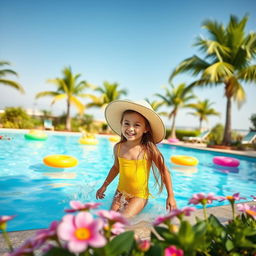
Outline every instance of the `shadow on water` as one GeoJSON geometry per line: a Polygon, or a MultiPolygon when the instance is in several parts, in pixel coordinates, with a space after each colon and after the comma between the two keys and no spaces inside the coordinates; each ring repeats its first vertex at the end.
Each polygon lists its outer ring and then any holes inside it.
{"type": "Polygon", "coordinates": [[[60,168],[50,167],[45,165],[41,163],[39,164],[37,164],[29,166],[29,170],[30,169],[37,172],[62,172],[66,170],[64,168],[60,168]]]}
{"type": "Polygon", "coordinates": [[[235,174],[239,173],[239,168],[237,167],[230,167],[222,166],[214,165],[213,163],[212,167],[214,172],[220,172],[228,174],[229,173],[237,173],[235,174]]]}

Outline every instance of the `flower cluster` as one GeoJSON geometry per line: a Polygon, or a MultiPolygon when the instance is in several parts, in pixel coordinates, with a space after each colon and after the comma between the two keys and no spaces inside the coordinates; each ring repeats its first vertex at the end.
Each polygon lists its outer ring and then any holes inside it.
{"type": "MultiPolygon", "coordinates": [[[[164,216],[158,216],[152,224],[155,231],[151,233],[151,239],[141,239],[137,238],[132,231],[126,231],[126,226],[128,222],[120,213],[113,211],[101,210],[97,210],[99,203],[82,203],[78,201],[70,201],[70,209],[65,210],[67,213],[60,222],[54,220],[47,229],[38,231],[33,237],[28,239],[18,248],[14,250],[10,240],[6,231],[8,221],[12,220],[15,216],[0,216],[0,229],[9,248],[10,252],[7,256],[33,256],[39,252],[42,255],[68,255],[72,256],[79,255],[109,255],[113,256],[126,255],[132,255],[137,256],[150,255],[178,256],[189,255],[193,256],[200,255],[256,255],[256,248],[255,244],[256,238],[256,205],[246,204],[237,204],[237,210],[242,213],[235,215],[234,204],[235,202],[246,198],[240,197],[239,193],[224,197],[218,197],[211,193],[208,194],[200,193],[193,195],[189,201],[189,204],[202,204],[205,214],[205,220],[197,219],[197,223],[193,225],[184,217],[192,215],[190,214],[196,210],[192,207],[185,207],[181,209],[175,209],[171,211],[164,216]],[[206,205],[210,204],[215,200],[221,201],[226,200],[231,204],[233,215],[233,219],[229,221],[226,225],[221,224],[214,215],[206,216],[206,205]],[[175,218],[179,220],[179,225],[172,224],[175,218]]],[[[255,196],[251,197],[255,200],[255,196]]]]}

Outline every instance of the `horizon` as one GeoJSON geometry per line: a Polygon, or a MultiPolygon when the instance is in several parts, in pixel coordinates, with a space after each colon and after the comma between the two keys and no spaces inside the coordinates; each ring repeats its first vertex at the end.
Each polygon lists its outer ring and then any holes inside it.
{"type": "MultiPolygon", "coordinates": [[[[0,109],[10,106],[20,106],[27,109],[41,110],[45,109],[50,110],[55,114],[62,114],[66,109],[64,100],[50,107],[51,98],[47,97],[34,101],[35,94],[42,91],[55,89],[54,85],[45,82],[51,78],[61,77],[61,71],[64,67],[71,66],[74,74],[81,73],[81,79],[101,87],[104,81],[119,83],[119,89],[128,89],[128,94],[121,99],[145,99],[156,100],[155,93],[164,93],[163,86],[168,86],[168,80],[172,70],[183,60],[195,54],[200,55],[197,48],[192,46],[197,36],[206,35],[201,26],[202,22],[207,19],[215,20],[226,25],[231,14],[236,15],[240,20],[245,14],[249,14],[249,18],[245,32],[255,31],[256,6],[253,0],[239,1],[219,1],[209,2],[206,7],[205,1],[161,1],[157,2],[135,1],[124,2],[112,1],[106,2],[102,1],[92,2],[75,0],[72,4],[68,1],[57,1],[35,2],[31,0],[23,1],[13,0],[2,3],[0,13],[0,31],[3,36],[0,49],[2,60],[9,61],[12,65],[7,67],[19,73],[19,78],[13,77],[7,77],[22,84],[27,94],[23,95],[10,87],[1,85],[0,104],[0,109]],[[16,14],[10,20],[10,13],[16,14]]],[[[243,84],[248,101],[238,110],[236,104],[232,103],[232,129],[247,130],[252,126],[249,120],[250,116],[256,112],[255,94],[256,88],[255,84],[243,84]]],[[[211,106],[221,114],[221,118],[209,116],[209,124],[203,123],[203,127],[212,127],[218,123],[225,123],[226,100],[223,96],[224,92],[223,86],[211,88],[197,88],[193,91],[201,100],[208,99],[216,104],[211,106]]],[[[182,109],[177,114],[176,128],[185,126],[198,127],[199,119],[187,114],[190,109],[182,109]]],[[[173,84],[177,85],[182,82],[190,83],[194,78],[186,74],[175,77],[173,84]]],[[[84,112],[95,115],[95,119],[104,119],[103,111],[94,108],[84,112]]],[[[164,119],[166,126],[171,125],[169,120],[164,119]]],[[[71,113],[75,113],[74,106],[71,113]]],[[[166,107],[159,110],[167,110],[166,107]]]]}

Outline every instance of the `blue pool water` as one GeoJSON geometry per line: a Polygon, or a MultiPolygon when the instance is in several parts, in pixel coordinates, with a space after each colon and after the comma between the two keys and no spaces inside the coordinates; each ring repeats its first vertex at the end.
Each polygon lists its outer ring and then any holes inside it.
{"type": "MultiPolygon", "coordinates": [[[[47,141],[33,141],[24,139],[24,132],[1,132],[1,135],[9,136],[12,140],[0,140],[0,215],[18,215],[15,219],[8,224],[8,230],[22,230],[48,227],[51,221],[60,219],[64,214],[63,210],[69,207],[69,200],[79,200],[83,202],[89,202],[96,201],[95,192],[100,187],[113,163],[113,144],[104,137],[98,137],[100,143],[95,146],[79,145],[78,140],[80,135],[56,135],[50,134],[47,141]],[[72,168],[55,168],[44,166],[42,159],[46,156],[52,154],[64,154],[74,156],[79,160],[79,164],[72,168]]],[[[228,155],[240,159],[240,166],[236,168],[230,168],[218,167],[212,163],[212,157],[224,154],[161,144],[159,148],[165,157],[166,163],[171,172],[175,196],[179,207],[186,206],[190,197],[194,193],[203,192],[207,193],[212,192],[218,195],[229,195],[238,192],[249,199],[251,195],[256,195],[256,158],[228,155]],[[169,160],[171,155],[186,155],[193,156],[199,159],[199,165],[195,167],[180,167],[172,165],[169,160]]],[[[158,194],[154,185],[153,174],[150,178],[150,192],[156,197],[151,199],[139,218],[150,220],[154,219],[157,215],[165,213],[165,205],[166,193],[158,194]]],[[[117,178],[108,188],[105,199],[101,201],[101,208],[108,209],[117,185],[117,178]]],[[[220,205],[224,203],[215,202],[212,206],[220,205]]]]}

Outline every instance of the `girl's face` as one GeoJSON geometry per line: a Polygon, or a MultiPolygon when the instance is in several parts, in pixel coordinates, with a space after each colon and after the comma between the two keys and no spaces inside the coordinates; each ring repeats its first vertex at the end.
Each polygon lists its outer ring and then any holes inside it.
{"type": "Polygon", "coordinates": [[[123,136],[128,140],[126,141],[134,141],[138,140],[140,141],[144,133],[148,132],[147,131],[146,125],[145,118],[139,114],[135,112],[131,112],[133,113],[125,113],[121,124],[121,128],[123,136]]]}

